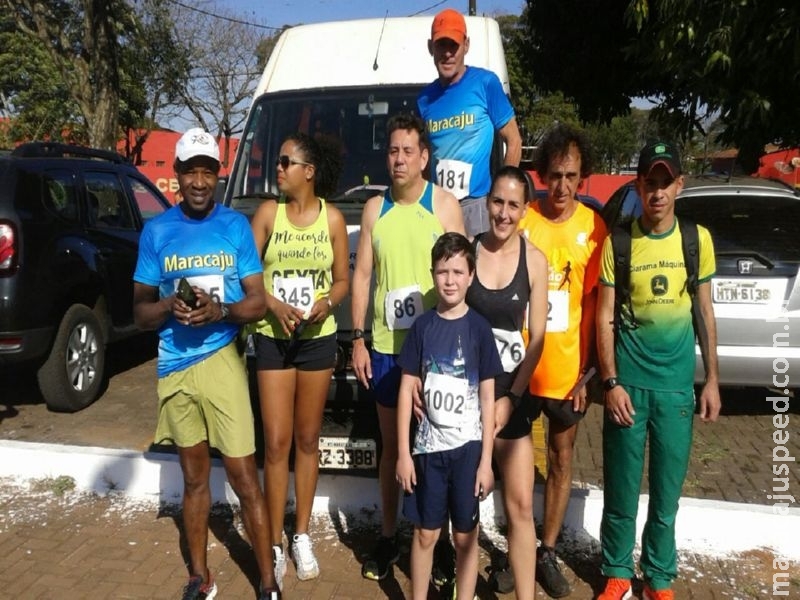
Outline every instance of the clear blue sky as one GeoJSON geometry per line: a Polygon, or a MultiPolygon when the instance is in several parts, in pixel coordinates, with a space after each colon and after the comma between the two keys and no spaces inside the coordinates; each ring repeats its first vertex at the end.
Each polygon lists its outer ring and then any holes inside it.
{"type": "MultiPolygon", "coordinates": [[[[416,13],[432,16],[444,8],[453,8],[467,14],[469,0],[446,0],[442,2],[435,0],[269,0],[215,0],[218,7],[235,14],[240,18],[260,25],[279,27],[286,24],[312,23],[323,21],[378,17],[383,17],[388,13],[389,17],[409,16],[416,13]]],[[[521,14],[526,0],[475,0],[478,15],[521,14]]]]}

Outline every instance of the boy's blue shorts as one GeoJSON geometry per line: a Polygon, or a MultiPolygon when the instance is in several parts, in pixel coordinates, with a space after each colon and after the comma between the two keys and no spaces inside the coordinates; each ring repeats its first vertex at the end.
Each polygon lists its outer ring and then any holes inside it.
{"type": "Polygon", "coordinates": [[[441,528],[446,524],[449,514],[453,530],[464,533],[472,531],[479,523],[479,498],[474,495],[474,491],[477,469],[480,462],[482,443],[478,441],[471,441],[462,446],[452,450],[417,455],[413,456],[417,482],[414,492],[404,494],[403,505],[403,513],[414,525],[423,529],[434,530],[441,528]]]}

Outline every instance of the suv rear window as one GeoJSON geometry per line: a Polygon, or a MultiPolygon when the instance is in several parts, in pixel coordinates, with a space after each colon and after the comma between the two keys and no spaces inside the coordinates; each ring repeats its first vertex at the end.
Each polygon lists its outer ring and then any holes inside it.
{"type": "Polygon", "coordinates": [[[711,233],[717,251],[723,251],[734,248],[758,252],[770,257],[794,258],[800,256],[800,199],[779,197],[740,195],[721,195],[694,196],[677,199],[676,214],[684,216],[708,228],[711,233]]]}

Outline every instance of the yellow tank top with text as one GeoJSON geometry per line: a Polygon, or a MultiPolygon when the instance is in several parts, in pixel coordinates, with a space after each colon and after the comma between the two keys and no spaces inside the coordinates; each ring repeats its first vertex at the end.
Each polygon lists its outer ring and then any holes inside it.
{"type": "MultiPolygon", "coordinates": [[[[328,225],[327,210],[325,200],[320,198],[320,211],[316,221],[305,227],[295,226],[287,217],[285,199],[281,198],[278,203],[273,230],[263,257],[265,290],[280,300],[307,312],[319,298],[329,295],[332,285],[333,248],[328,225]]],[[[337,326],[335,316],[331,312],[323,322],[308,326],[302,335],[301,339],[310,339],[336,333],[337,326]]],[[[254,328],[257,332],[275,339],[287,339],[281,326],[272,314],[268,313],[254,328]]]]}

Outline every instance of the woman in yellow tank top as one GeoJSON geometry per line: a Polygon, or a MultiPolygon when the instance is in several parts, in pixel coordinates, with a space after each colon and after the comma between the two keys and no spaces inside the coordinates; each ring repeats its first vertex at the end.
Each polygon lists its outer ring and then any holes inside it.
{"type": "Polygon", "coordinates": [[[264,201],[253,217],[252,226],[256,244],[262,254],[268,312],[255,328],[256,363],[265,445],[264,482],[276,579],[280,586],[287,566],[282,538],[288,486],[290,448],[295,441],[295,469],[296,524],[292,544],[292,555],[299,579],[311,579],[319,576],[319,568],[308,533],[311,510],[318,477],[318,447],[322,418],[336,356],[336,322],[332,310],[349,292],[349,251],[345,221],[340,211],[320,197],[334,192],[341,165],[341,154],[336,151],[323,151],[318,142],[304,134],[294,134],[283,142],[276,165],[280,199],[264,201]]]}

